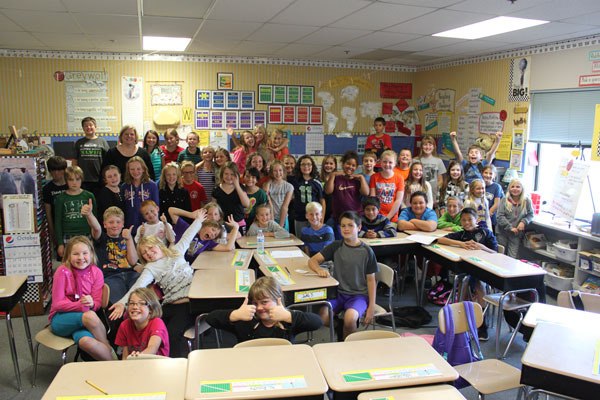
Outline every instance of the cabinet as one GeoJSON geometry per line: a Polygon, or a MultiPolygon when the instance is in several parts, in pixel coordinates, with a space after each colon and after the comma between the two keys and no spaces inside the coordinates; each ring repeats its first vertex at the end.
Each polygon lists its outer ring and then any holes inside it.
{"type": "MultiPolygon", "coordinates": [[[[536,258],[545,261],[558,261],[564,265],[569,265],[573,268],[574,276],[572,283],[572,288],[578,290],[583,282],[587,279],[589,275],[594,275],[600,277],[600,272],[592,270],[584,269],[580,268],[580,252],[593,249],[600,249],[600,237],[593,236],[581,230],[574,224],[569,225],[553,220],[551,215],[546,213],[542,213],[535,217],[529,229],[544,234],[549,242],[556,242],[559,240],[567,240],[577,242],[576,260],[572,262],[564,261],[545,249],[535,249],[524,248],[523,255],[530,259],[536,258]]],[[[565,290],[567,287],[555,287],[556,280],[551,279],[545,283],[549,286],[558,290],[565,290]]]]}

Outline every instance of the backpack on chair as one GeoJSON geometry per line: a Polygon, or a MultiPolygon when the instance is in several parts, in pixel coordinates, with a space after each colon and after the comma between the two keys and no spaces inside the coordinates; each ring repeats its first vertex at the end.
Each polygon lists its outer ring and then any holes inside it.
{"type": "MultiPolygon", "coordinates": [[[[455,327],[451,305],[445,305],[439,313],[443,312],[445,324],[445,334],[438,328],[435,334],[433,345],[434,349],[452,366],[483,360],[483,356],[481,352],[477,330],[475,314],[472,302],[466,301],[462,303],[464,307],[465,315],[468,325],[468,331],[466,332],[455,334],[455,327]]],[[[456,388],[462,388],[470,385],[464,379],[460,378],[453,383],[456,388]]]]}

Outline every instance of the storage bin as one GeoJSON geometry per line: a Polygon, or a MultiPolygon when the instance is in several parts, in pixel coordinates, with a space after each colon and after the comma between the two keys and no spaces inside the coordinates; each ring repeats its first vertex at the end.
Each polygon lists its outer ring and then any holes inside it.
{"type": "Polygon", "coordinates": [[[545,285],[559,291],[565,290],[569,290],[573,289],[573,282],[574,278],[566,278],[560,277],[549,272],[544,276],[544,281],[545,285]]]}
{"type": "Polygon", "coordinates": [[[558,243],[554,243],[553,252],[558,259],[568,262],[575,262],[577,255],[577,249],[571,249],[568,245],[561,242],[556,242],[558,243]]]}

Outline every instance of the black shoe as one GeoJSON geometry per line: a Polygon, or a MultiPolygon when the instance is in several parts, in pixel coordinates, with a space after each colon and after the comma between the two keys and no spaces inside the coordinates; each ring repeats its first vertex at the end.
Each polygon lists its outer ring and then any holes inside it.
{"type": "Polygon", "coordinates": [[[479,341],[488,341],[489,339],[488,330],[486,324],[484,324],[478,328],[478,333],[479,341]]]}

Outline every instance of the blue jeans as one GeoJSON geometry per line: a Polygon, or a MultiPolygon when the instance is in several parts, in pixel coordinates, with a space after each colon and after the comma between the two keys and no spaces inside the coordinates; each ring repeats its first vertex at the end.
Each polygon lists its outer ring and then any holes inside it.
{"type": "Polygon", "coordinates": [[[105,283],[109,286],[110,290],[110,295],[109,299],[111,304],[114,304],[120,300],[129,290],[134,284],[139,277],[139,273],[131,269],[130,271],[129,269],[124,271],[114,273],[109,275],[104,278],[105,283]]]}

